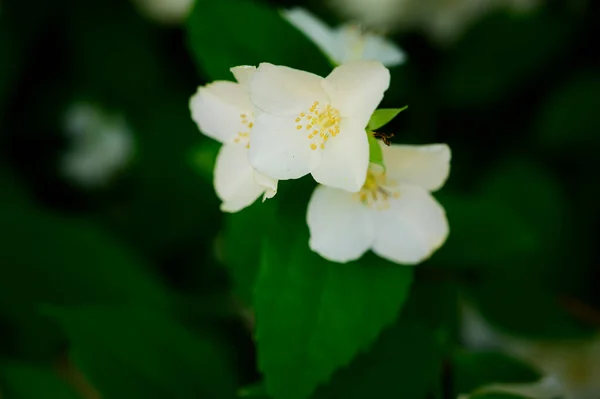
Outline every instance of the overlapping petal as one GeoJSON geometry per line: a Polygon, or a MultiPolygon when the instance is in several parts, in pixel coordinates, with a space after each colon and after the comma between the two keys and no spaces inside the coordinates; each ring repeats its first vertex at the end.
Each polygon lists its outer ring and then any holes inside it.
{"type": "Polygon", "coordinates": [[[418,145],[395,145],[388,146],[381,144],[383,156],[387,171],[388,177],[399,183],[405,183],[417,185],[429,191],[434,191],[440,188],[445,182],[449,174],[450,168],[451,152],[447,144],[418,145]]]}
{"type": "Polygon", "coordinates": [[[368,210],[353,198],[352,194],[346,191],[319,185],[315,190],[310,200],[307,213],[307,221],[310,232],[310,248],[326,259],[337,262],[346,262],[358,259],[370,248],[373,238],[372,222],[369,217],[368,210]]]}
{"type": "Polygon", "coordinates": [[[390,82],[389,70],[377,61],[354,61],[337,67],[320,83],[329,96],[334,107],[339,110],[342,118],[351,118],[357,121],[356,123],[365,127],[373,113],[383,98],[384,92],[388,89],[390,82]]]}
{"type": "Polygon", "coordinates": [[[353,192],[358,192],[365,182],[369,161],[369,156],[368,139],[364,127],[359,125],[354,120],[348,119],[341,122],[339,135],[327,142],[322,152],[321,160],[319,164],[312,172],[314,179],[319,183],[353,192]]]}
{"type": "Polygon", "coordinates": [[[238,133],[247,130],[247,126],[243,125],[241,115],[251,116],[253,107],[250,101],[247,93],[239,84],[226,81],[218,81],[207,85],[199,87],[197,91],[191,98],[189,104],[192,118],[204,134],[220,142],[225,143],[231,142],[238,133]]]}
{"type": "Polygon", "coordinates": [[[382,257],[401,264],[417,264],[426,259],[445,242],[449,232],[449,228],[444,209],[426,190],[418,186],[402,185],[399,188],[399,198],[390,198],[389,203],[389,209],[385,210],[371,209],[371,215],[374,225],[375,236],[372,249],[377,254],[382,257]]]}

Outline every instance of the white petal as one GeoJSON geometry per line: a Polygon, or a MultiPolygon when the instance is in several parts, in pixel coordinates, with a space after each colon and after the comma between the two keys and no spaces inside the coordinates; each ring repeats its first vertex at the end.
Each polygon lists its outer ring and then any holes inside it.
{"type": "Polygon", "coordinates": [[[249,82],[252,77],[256,71],[256,66],[238,66],[236,67],[230,68],[230,70],[234,76],[237,82],[246,90],[248,89],[249,82]]]}
{"type": "Polygon", "coordinates": [[[338,66],[322,82],[323,87],[331,99],[332,106],[338,109],[342,117],[355,118],[365,128],[373,112],[381,101],[390,83],[390,73],[379,61],[354,61],[338,66]]]}
{"type": "Polygon", "coordinates": [[[297,116],[300,112],[307,111],[314,101],[329,102],[328,97],[319,83],[324,79],[311,73],[283,66],[278,66],[268,63],[261,63],[250,82],[250,94],[252,103],[262,111],[276,115],[292,115],[297,116]]]}
{"type": "Polygon", "coordinates": [[[358,259],[370,248],[373,238],[373,227],[369,215],[368,209],[353,197],[353,194],[345,191],[324,186],[318,186],[313,193],[308,205],[307,216],[307,221],[310,233],[309,245],[312,250],[329,260],[337,262],[346,262],[358,259]]]}
{"type": "Polygon", "coordinates": [[[368,60],[377,60],[387,67],[392,67],[404,63],[406,57],[404,52],[392,41],[380,36],[366,33],[364,37],[365,41],[363,55],[363,59],[368,60]]]}
{"type": "Polygon", "coordinates": [[[243,125],[241,115],[245,114],[251,117],[253,108],[248,95],[240,85],[236,83],[225,81],[218,81],[207,85],[199,87],[196,93],[191,97],[189,105],[193,119],[204,134],[223,143],[230,142],[238,132],[246,131],[247,127],[243,125]]]}
{"type": "Polygon", "coordinates": [[[370,209],[374,221],[375,231],[375,238],[373,246],[373,251],[380,256],[389,260],[402,264],[418,264],[427,258],[444,243],[449,232],[449,228],[444,209],[440,205],[427,191],[420,187],[408,185],[401,185],[399,198],[389,200],[389,209],[383,210],[370,209]]]}
{"type": "Polygon", "coordinates": [[[416,146],[412,145],[395,145],[387,146],[381,143],[384,163],[386,167],[386,173],[388,177],[399,183],[405,183],[417,185],[429,191],[434,191],[440,188],[444,183],[449,175],[451,154],[449,147],[445,144],[437,144],[416,146]]]}
{"type": "Polygon", "coordinates": [[[266,113],[261,113],[256,119],[250,138],[249,162],[258,171],[263,174],[279,180],[295,179],[304,176],[317,166],[321,158],[321,150],[312,150],[305,130],[297,130],[295,121],[292,117],[276,116],[266,113]]]}
{"type": "Polygon", "coordinates": [[[247,157],[247,147],[243,144],[225,144],[221,148],[217,157],[215,166],[214,179],[215,189],[218,196],[222,201],[221,210],[225,212],[236,212],[254,203],[256,199],[262,195],[265,190],[265,188],[257,183],[254,178],[255,171],[248,162],[247,157]]]}
{"type": "Polygon", "coordinates": [[[317,182],[329,186],[353,192],[359,191],[365,182],[369,163],[369,147],[367,135],[365,129],[359,125],[354,124],[353,120],[343,119],[340,124],[340,133],[335,137],[330,138],[325,145],[319,165],[311,172],[317,182]]]}
{"type": "Polygon", "coordinates": [[[282,16],[289,22],[315,43],[325,55],[335,60],[337,40],[334,30],[328,26],[314,15],[305,9],[300,7],[295,7],[287,10],[282,10],[282,16]]]}
{"type": "Polygon", "coordinates": [[[277,192],[278,184],[278,180],[264,175],[255,170],[254,177],[256,183],[263,187],[265,190],[263,197],[263,201],[271,198],[275,196],[277,192]]]}

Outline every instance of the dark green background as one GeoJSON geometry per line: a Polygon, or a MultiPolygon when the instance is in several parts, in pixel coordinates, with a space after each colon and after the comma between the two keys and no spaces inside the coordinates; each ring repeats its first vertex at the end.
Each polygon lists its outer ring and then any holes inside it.
{"type": "MultiPolygon", "coordinates": [[[[189,115],[188,100],[198,86],[215,79],[230,79],[230,66],[271,61],[327,75],[329,68],[314,46],[282,21],[273,19],[271,8],[301,2],[262,2],[258,9],[245,0],[201,1],[185,27],[164,27],[143,19],[129,2],[116,0],[8,1],[1,2],[0,17],[0,394],[5,399],[94,397],[75,374],[78,369],[104,398],[235,398],[239,388],[260,383],[253,338],[239,315],[240,303],[251,306],[254,281],[267,231],[277,224],[281,249],[306,234],[302,213],[313,182],[282,183],[281,197],[232,216],[221,215],[212,186],[210,161],[218,146],[200,134],[189,115]],[[58,173],[57,163],[69,144],[60,128],[62,115],[72,101],[88,98],[108,110],[123,113],[136,134],[136,158],[109,188],[85,191],[68,183],[58,173]]],[[[382,107],[410,107],[381,131],[395,134],[394,143],[448,143],[453,153],[450,179],[436,196],[447,211],[451,232],[447,243],[427,262],[417,266],[407,303],[399,315],[389,314],[391,327],[314,393],[315,398],[453,398],[457,390],[472,389],[488,381],[531,381],[530,370],[495,355],[464,355],[457,329],[459,299],[469,299],[498,329],[531,339],[587,337],[598,325],[599,315],[597,234],[600,220],[596,195],[600,193],[597,155],[600,150],[600,58],[594,40],[600,33],[597,1],[582,9],[566,1],[549,1],[534,14],[517,17],[498,11],[476,22],[455,45],[439,48],[417,33],[399,33],[393,37],[407,53],[408,63],[392,69],[392,83],[382,107]],[[481,366],[497,372],[481,375],[481,366]]],[[[287,288],[271,278],[258,282],[277,301],[287,288]]],[[[338,23],[335,14],[315,1],[304,4],[332,24],[338,23]]],[[[270,267],[304,261],[280,253],[270,257],[270,267]]],[[[298,399],[304,386],[280,397],[298,399]]],[[[287,324],[287,335],[303,334],[300,322],[297,332],[287,324]]],[[[284,307],[276,310],[291,319],[293,309],[284,307]]],[[[368,255],[362,263],[378,262],[368,255]]],[[[261,398],[261,387],[250,394],[261,398]]]]}

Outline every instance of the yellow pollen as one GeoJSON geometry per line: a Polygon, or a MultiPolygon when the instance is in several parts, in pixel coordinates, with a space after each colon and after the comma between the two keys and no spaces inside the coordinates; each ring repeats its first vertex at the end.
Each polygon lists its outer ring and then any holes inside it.
{"type": "Polygon", "coordinates": [[[371,169],[370,167],[364,184],[361,189],[355,196],[362,204],[377,210],[384,210],[389,208],[389,198],[400,198],[400,193],[395,189],[396,183],[386,178],[385,172],[371,169]]]}
{"type": "Polygon", "coordinates": [[[248,125],[249,128],[252,128],[253,126],[253,122],[250,122],[248,125]]]}
{"type": "Polygon", "coordinates": [[[317,149],[317,145],[313,143],[312,144],[311,142],[310,147],[312,150],[316,150],[317,149]]]}
{"type": "Polygon", "coordinates": [[[324,148],[326,143],[329,138],[334,137],[339,134],[341,118],[338,110],[329,104],[320,105],[319,101],[314,101],[307,112],[300,113],[295,119],[297,130],[304,129],[310,132],[307,137],[310,141],[309,145],[311,149],[324,148]]]}

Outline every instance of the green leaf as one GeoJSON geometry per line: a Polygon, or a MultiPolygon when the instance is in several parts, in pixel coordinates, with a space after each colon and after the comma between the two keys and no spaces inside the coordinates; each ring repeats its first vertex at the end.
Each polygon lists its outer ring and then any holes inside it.
{"type": "Polygon", "coordinates": [[[4,297],[13,301],[42,301],[56,304],[92,302],[101,300],[123,303],[142,303],[160,306],[168,303],[168,298],[163,286],[152,275],[138,256],[88,221],[56,216],[34,209],[19,209],[8,208],[0,210],[0,225],[11,226],[4,240],[4,248],[0,253],[0,299],[4,297]]]}
{"type": "Polygon", "coordinates": [[[175,320],[152,308],[115,306],[81,306],[77,307],[51,307],[45,310],[60,323],[68,336],[73,360],[105,398],[140,398],[148,399],[168,397],[186,399],[199,398],[232,399],[237,397],[235,390],[236,383],[230,358],[226,353],[223,345],[214,334],[207,332],[191,332],[175,320]]]}
{"type": "Polygon", "coordinates": [[[257,65],[263,61],[309,71],[323,76],[331,70],[329,63],[317,47],[300,32],[283,19],[277,11],[267,5],[250,0],[198,0],[188,20],[187,26],[189,42],[199,69],[205,71],[212,80],[223,79],[231,80],[230,67],[242,65],[257,65]]]}
{"type": "Polygon", "coordinates": [[[308,248],[308,232],[302,219],[285,218],[279,214],[278,223],[279,228],[264,242],[262,261],[255,293],[255,304],[259,365],[265,376],[267,391],[276,399],[303,399],[308,397],[318,384],[327,380],[335,370],[351,361],[357,353],[370,347],[384,327],[392,323],[406,299],[412,280],[413,269],[389,263],[370,254],[355,262],[344,264],[328,262],[308,248]]]}
{"type": "Polygon", "coordinates": [[[412,323],[407,323],[401,321],[384,331],[369,351],[356,357],[349,366],[341,369],[333,375],[330,383],[318,389],[311,399],[365,399],[411,398],[424,399],[433,391],[440,377],[442,366],[442,353],[440,345],[431,329],[412,323]]]}
{"type": "Polygon", "coordinates": [[[554,293],[541,282],[536,276],[526,277],[521,274],[513,273],[509,275],[495,273],[484,277],[475,284],[465,285],[465,291],[481,313],[490,324],[496,328],[507,333],[531,339],[552,339],[556,340],[567,339],[590,339],[594,333],[593,329],[582,325],[575,319],[560,305],[558,295],[554,293]],[[500,302],[497,298],[504,298],[500,302]]]}
{"type": "Polygon", "coordinates": [[[371,132],[368,132],[369,154],[369,162],[381,166],[385,171],[385,166],[384,164],[382,150],[379,141],[375,138],[371,132]]]}
{"type": "Polygon", "coordinates": [[[600,144],[597,133],[600,128],[600,114],[595,103],[597,95],[600,91],[600,75],[594,72],[581,72],[570,78],[562,87],[552,93],[542,106],[536,122],[537,135],[540,142],[545,147],[564,154],[573,149],[579,153],[594,144],[591,148],[597,149],[600,144]]]}
{"type": "Polygon", "coordinates": [[[534,382],[538,380],[542,377],[540,373],[529,365],[519,360],[500,352],[474,352],[458,351],[453,355],[452,366],[454,381],[454,388],[457,395],[462,394],[467,394],[487,385],[498,383],[525,383],[534,382]]]}
{"type": "Polygon", "coordinates": [[[388,123],[392,120],[401,112],[407,109],[409,107],[407,106],[401,108],[379,109],[375,110],[368,123],[367,128],[368,131],[374,131],[382,127],[388,123]]]}
{"type": "Polygon", "coordinates": [[[10,363],[8,364],[0,364],[0,385],[2,388],[2,398],[9,399],[80,399],[73,389],[63,381],[59,379],[55,372],[51,370],[18,363],[10,363]]]}
{"type": "Polygon", "coordinates": [[[276,197],[263,203],[259,201],[240,212],[226,215],[224,230],[224,236],[222,252],[225,264],[234,282],[235,292],[245,305],[251,306],[253,302],[254,285],[260,267],[261,245],[275,220],[278,198],[276,197]]]}

